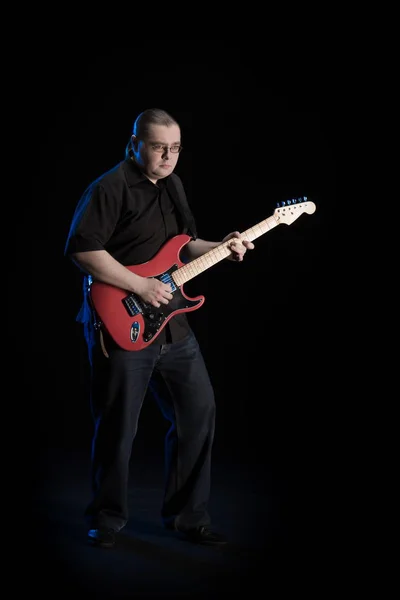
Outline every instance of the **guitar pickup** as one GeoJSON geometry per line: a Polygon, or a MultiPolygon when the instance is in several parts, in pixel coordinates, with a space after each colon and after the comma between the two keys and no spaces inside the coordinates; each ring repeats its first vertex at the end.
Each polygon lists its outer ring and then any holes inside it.
{"type": "MultiPolygon", "coordinates": [[[[139,300],[135,294],[131,294],[127,296],[121,300],[130,316],[135,316],[140,313],[143,314],[150,308],[151,310],[151,305],[143,302],[139,300]]],[[[157,278],[164,283],[170,284],[172,292],[176,291],[177,288],[171,276],[167,271],[161,275],[157,278]]]]}
{"type": "Polygon", "coordinates": [[[173,292],[177,290],[176,286],[172,278],[168,272],[167,272],[163,274],[157,278],[163,282],[163,283],[170,284],[172,293],[173,292]]]}

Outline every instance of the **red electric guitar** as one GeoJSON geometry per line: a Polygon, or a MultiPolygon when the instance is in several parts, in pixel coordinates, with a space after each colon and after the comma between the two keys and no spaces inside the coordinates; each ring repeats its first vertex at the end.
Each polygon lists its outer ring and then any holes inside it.
{"type": "MultiPolygon", "coordinates": [[[[138,351],[148,346],[154,341],[165,326],[176,314],[196,310],[205,302],[205,296],[190,298],[185,294],[183,287],[185,283],[230,255],[229,240],[223,243],[185,265],[179,258],[182,247],[192,239],[189,235],[181,234],[168,240],[154,258],[145,263],[127,267],[131,271],[143,277],[157,278],[171,285],[173,298],[167,305],[162,305],[158,308],[146,303],[138,296],[105,283],[93,281],[90,287],[90,298],[99,320],[116,343],[125,350],[138,351]]],[[[271,216],[242,233],[242,238],[251,241],[266,233],[279,224],[291,224],[303,213],[313,214],[316,209],[316,205],[305,197],[301,197],[280,203],[271,216]]]]}

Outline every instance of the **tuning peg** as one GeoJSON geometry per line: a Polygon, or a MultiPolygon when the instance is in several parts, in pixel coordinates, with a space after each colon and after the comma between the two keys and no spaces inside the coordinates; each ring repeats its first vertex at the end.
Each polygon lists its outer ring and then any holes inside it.
{"type": "Polygon", "coordinates": [[[303,196],[295,198],[282,201],[278,202],[277,201],[276,207],[279,208],[287,206],[304,202],[308,200],[308,196],[303,196]]]}

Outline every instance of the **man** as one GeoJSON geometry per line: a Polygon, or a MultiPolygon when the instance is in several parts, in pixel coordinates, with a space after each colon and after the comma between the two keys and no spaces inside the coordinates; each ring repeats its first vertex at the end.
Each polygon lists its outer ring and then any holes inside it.
{"type": "MultiPolygon", "coordinates": [[[[93,496],[85,511],[89,542],[104,547],[114,546],[117,532],[126,525],[128,518],[128,485],[129,463],[141,408],[148,387],[154,394],[165,417],[171,424],[166,441],[166,482],[161,515],[164,527],[180,532],[195,543],[218,544],[227,541],[211,528],[211,520],[207,509],[210,491],[210,466],[215,424],[215,399],[209,376],[197,341],[184,312],[178,312],[159,329],[152,329],[155,339],[137,351],[122,347],[99,317],[89,287],[99,282],[133,295],[138,300],[133,309],[166,307],[175,297],[171,282],[138,274],[129,266],[146,264],[159,254],[167,241],[182,233],[190,236],[181,251],[181,262],[189,262],[221,244],[198,238],[195,223],[180,179],[174,172],[181,149],[181,130],[177,121],[161,109],[148,109],[137,117],[124,160],[92,183],[86,190],[76,208],[64,251],[84,274],[84,301],[79,318],[84,325],[91,367],[91,401],[95,426],[92,444],[92,482],[93,496]]],[[[222,243],[231,239],[229,259],[241,261],[247,249],[254,249],[253,243],[241,239],[237,231],[222,239],[222,243]]]]}

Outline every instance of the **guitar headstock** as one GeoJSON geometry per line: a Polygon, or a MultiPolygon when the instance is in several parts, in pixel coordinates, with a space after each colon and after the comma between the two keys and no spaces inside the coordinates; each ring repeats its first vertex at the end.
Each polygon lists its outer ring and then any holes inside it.
{"type": "Polygon", "coordinates": [[[300,197],[288,200],[277,203],[277,207],[274,212],[273,215],[279,224],[282,223],[289,225],[295,221],[301,214],[305,213],[310,214],[314,213],[316,209],[316,205],[305,196],[300,197]]]}

